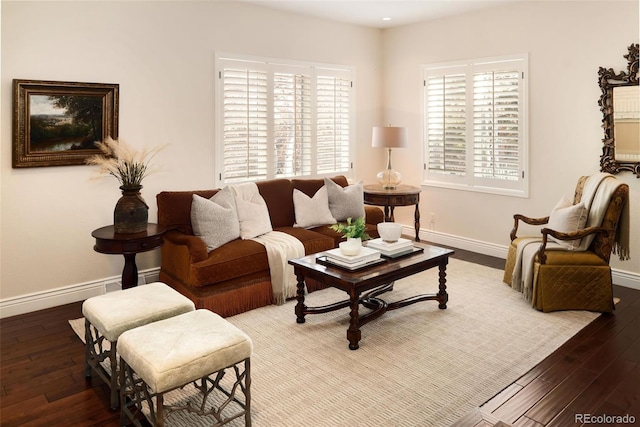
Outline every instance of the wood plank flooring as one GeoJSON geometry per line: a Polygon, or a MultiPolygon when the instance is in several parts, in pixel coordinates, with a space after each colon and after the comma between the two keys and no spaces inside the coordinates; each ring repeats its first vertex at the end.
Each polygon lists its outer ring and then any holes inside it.
{"type": "MultiPolygon", "coordinates": [[[[459,421],[458,426],[492,426],[501,421],[513,426],[573,426],[576,412],[597,415],[633,415],[640,426],[640,291],[614,286],[614,294],[621,299],[614,314],[601,316],[529,372],[479,408],[459,421]]],[[[0,426],[119,426],[119,413],[109,410],[109,388],[95,375],[91,381],[86,381],[84,375],[84,347],[66,321],[81,316],[81,302],[56,307],[0,320],[0,426]]],[[[456,258],[501,269],[505,260],[456,249],[456,258]]]]}
{"type": "Polygon", "coordinates": [[[587,425],[640,425],[640,291],[614,285],[614,296],[621,299],[613,314],[603,314],[535,367],[480,407],[457,422],[455,427],[495,426],[499,425],[539,427],[545,426],[556,427],[587,425]],[[626,417],[620,420],[612,418],[603,422],[593,422],[593,418],[604,415],[626,417]]]}

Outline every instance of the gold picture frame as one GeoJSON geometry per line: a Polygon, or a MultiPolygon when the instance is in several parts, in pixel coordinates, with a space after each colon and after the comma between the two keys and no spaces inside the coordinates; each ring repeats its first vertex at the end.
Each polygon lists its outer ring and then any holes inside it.
{"type": "Polygon", "coordinates": [[[13,79],[13,153],[12,164],[13,168],[77,165],[85,164],[87,158],[100,152],[95,143],[110,137],[117,139],[118,131],[119,84],[89,83],[13,79]]]}

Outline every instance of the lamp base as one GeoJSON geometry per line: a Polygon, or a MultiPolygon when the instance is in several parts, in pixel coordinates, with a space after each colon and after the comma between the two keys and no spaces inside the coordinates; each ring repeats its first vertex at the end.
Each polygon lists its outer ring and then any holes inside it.
{"type": "Polygon", "coordinates": [[[379,183],[383,189],[396,189],[399,184],[400,184],[402,177],[400,173],[392,169],[385,169],[377,174],[377,179],[379,183]]]}

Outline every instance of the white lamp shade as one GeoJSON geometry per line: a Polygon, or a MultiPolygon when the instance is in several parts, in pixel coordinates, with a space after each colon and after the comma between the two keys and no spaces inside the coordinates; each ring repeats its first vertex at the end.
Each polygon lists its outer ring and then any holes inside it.
{"type": "Polygon", "coordinates": [[[403,148],[408,146],[408,129],[404,127],[394,127],[389,126],[385,127],[374,127],[372,137],[372,147],[395,148],[403,148]]]}

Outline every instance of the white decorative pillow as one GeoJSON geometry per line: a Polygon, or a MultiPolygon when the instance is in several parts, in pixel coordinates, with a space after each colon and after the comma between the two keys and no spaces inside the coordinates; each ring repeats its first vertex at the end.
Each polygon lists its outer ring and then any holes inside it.
{"type": "MultiPolygon", "coordinates": [[[[585,227],[588,215],[588,211],[582,202],[575,205],[564,195],[556,205],[551,213],[546,227],[563,233],[574,232],[585,227]]],[[[569,240],[559,240],[549,236],[554,241],[570,249],[575,249],[579,246],[581,239],[569,240]]]]}
{"type": "Polygon", "coordinates": [[[294,227],[309,228],[322,225],[334,224],[338,221],[332,216],[328,203],[328,195],[326,186],[322,186],[315,194],[312,199],[303,192],[297,189],[293,189],[293,199],[295,215],[295,222],[294,227]]]}
{"type": "Polygon", "coordinates": [[[233,194],[234,194],[240,227],[240,237],[244,240],[253,238],[269,232],[273,230],[267,205],[263,197],[261,196],[255,183],[248,183],[244,184],[231,186],[233,194]]]}
{"type": "Polygon", "coordinates": [[[194,194],[192,198],[191,213],[191,221],[194,234],[202,239],[206,245],[208,251],[212,251],[230,241],[237,239],[240,235],[240,228],[236,210],[235,201],[233,195],[227,186],[209,199],[194,194]]]}
{"type": "Polygon", "coordinates": [[[324,180],[328,195],[329,207],[332,216],[338,221],[345,221],[348,217],[355,218],[365,217],[364,200],[363,185],[362,181],[356,184],[350,185],[344,188],[330,179],[326,177],[324,180]]]}

